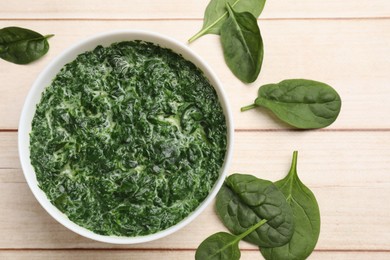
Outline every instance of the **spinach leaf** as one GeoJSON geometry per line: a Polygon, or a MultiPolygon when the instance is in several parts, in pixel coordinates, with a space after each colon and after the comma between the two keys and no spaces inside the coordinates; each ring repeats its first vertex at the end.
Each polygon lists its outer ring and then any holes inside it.
{"type": "Polygon", "coordinates": [[[269,109],[279,118],[283,121],[297,128],[307,129],[322,128],[328,126],[334,122],[338,116],[341,108],[341,99],[338,93],[329,85],[317,81],[302,79],[289,79],[276,84],[268,84],[260,87],[258,91],[258,96],[254,104],[241,108],[242,112],[257,107],[264,107],[269,109]]]}
{"type": "Polygon", "coordinates": [[[17,27],[8,27],[0,29],[0,58],[13,63],[18,64],[27,64],[38,59],[47,53],[49,49],[49,42],[46,40],[54,35],[48,35],[44,36],[34,31],[28,29],[17,27]]]}
{"type": "Polygon", "coordinates": [[[231,4],[237,12],[249,12],[253,14],[257,18],[261,13],[264,7],[266,0],[211,0],[205,11],[204,18],[204,23],[202,28],[199,32],[189,39],[190,43],[202,36],[206,34],[220,34],[220,32],[223,22],[227,19],[228,15],[226,8],[227,3],[231,4]]]}
{"type": "Polygon", "coordinates": [[[293,233],[294,228],[292,211],[284,196],[271,181],[259,179],[251,175],[239,174],[233,174],[227,178],[216,199],[216,211],[221,220],[228,229],[234,234],[241,234],[251,226],[261,220],[266,218],[267,222],[264,225],[244,238],[244,240],[262,247],[272,247],[281,246],[289,242],[293,233]]]}
{"type": "Polygon", "coordinates": [[[229,18],[224,23],[221,28],[221,42],[226,63],[235,76],[245,83],[250,83],[256,80],[260,72],[263,59],[263,43],[259,28],[255,17],[251,13],[247,12],[238,13],[233,10],[229,3],[227,7],[229,14],[229,18]]]}
{"type": "Polygon", "coordinates": [[[241,234],[237,236],[224,232],[220,232],[212,235],[203,241],[197,249],[195,257],[196,260],[213,260],[211,259],[220,260],[236,260],[240,259],[241,254],[238,245],[239,241],[260,227],[268,221],[262,220],[241,234]]]}
{"type": "Polygon", "coordinates": [[[267,259],[282,259],[297,260],[306,259],[314,249],[318,239],[320,231],[320,214],[318,205],[314,194],[302,183],[297,174],[297,151],[294,151],[291,168],[288,175],[283,179],[274,184],[282,191],[293,211],[295,228],[291,241],[282,247],[270,248],[262,248],[261,251],[262,255],[267,259]]]}

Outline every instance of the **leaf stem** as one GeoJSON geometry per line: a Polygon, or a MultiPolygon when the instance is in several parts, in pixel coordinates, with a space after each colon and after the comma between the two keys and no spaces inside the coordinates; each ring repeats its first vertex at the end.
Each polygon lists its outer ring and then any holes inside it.
{"type": "Polygon", "coordinates": [[[262,219],[261,221],[251,227],[243,233],[237,236],[237,239],[240,240],[244,238],[267,222],[267,220],[266,219],[262,219]]]}
{"type": "MultiPolygon", "coordinates": [[[[212,23],[208,26],[200,31],[188,40],[188,43],[191,43],[202,36],[207,33],[208,29],[209,30],[222,20],[224,18],[228,15],[228,14],[227,10],[225,13],[212,23]]],[[[237,0],[231,5],[233,7],[241,0],[237,0]]]]}
{"type": "Polygon", "coordinates": [[[292,171],[293,175],[296,175],[297,169],[297,163],[298,151],[294,151],[293,154],[292,162],[290,170],[291,173],[292,171]]]}
{"type": "Polygon", "coordinates": [[[225,12],[223,15],[210,25],[200,31],[188,40],[189,43],[191,43],[202,36],[207,33],[208,29],[209,30],[218,23],[225,17],[227,16],[228,12],[225,12]]]}
{"type": "Polygon", "coordinates": [[[44,38],[47,39],[48,39],[54,36],[54,34],[48,34],[50,35],[45,35],[44,38]]]}
{"type": "Polygon", "coordinates": [[[232,6],[228,3],[230,2],[226,2],[226,8],[228,11],[229,16],[233,16],[234,14],[233,13],[232,6]]]}
{"type": "Polygon", "coordinates": [[[209,28],[206,28],[200,31],[189,39],[188,42],[189,43],[191,43],[202,36],[209,28]]]}
{"type": "Polygon", "coordinates": [[[252,109],[258,106],[254,103],[253,104],[246,106],[245,106],[240,109],[241,111],[242,112],[252,109]]]}

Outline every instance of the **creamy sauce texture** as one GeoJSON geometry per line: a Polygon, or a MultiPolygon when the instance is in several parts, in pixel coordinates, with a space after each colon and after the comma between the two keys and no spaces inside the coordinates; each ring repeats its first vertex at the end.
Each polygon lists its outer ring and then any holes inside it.
{"type": "Polygon", "coordinates": [[[116,43],[108,47],[99,46],[92,51],[81,54],[72,62],[64,66],[44,92],[33,119],[30,140],[31,161],[40,187],[55,206],[77,224],[101,235],[138,236],[154,233],[176,224],[196,209],[209,193],[218,178],[225,156],[227,139],[225,118],[215,91],[201,71],[193,64],[172,51],[147,42],[133,41],[116,43]]]}

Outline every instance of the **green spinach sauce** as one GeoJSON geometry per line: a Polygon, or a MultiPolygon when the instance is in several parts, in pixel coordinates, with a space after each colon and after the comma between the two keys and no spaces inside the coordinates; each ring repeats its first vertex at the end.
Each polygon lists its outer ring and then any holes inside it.
{"type": "Polygon", "coordinates": [[[136,236],[151,234],[174,225],[193,212],[206,197],[218,178],[225,157],[227,139],[225,118],[215,91],[203,74],[195,65],[168,49],[143,41],[118,42],[108,47],[99,46],[92,51],[81,54],[72,62],[64,66],[44,92],[33,119],[30,140],[31,161],[36,173],[39,186],[46,194],[49,200],[71,220],[77,224],[101,235],[136,236]]]}

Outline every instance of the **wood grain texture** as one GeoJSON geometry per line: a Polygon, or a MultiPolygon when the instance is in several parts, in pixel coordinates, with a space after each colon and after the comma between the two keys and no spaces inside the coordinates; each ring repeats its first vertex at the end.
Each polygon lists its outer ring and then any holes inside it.
{"type": "MultiPolygon", "coordinates": [[[[390,129],[390,120],[385,120],[390,110],[390,104],[387,100],[390,93],[389,83],[390,59],[390,40],[390,19],[383,20],[341,21],[313,21],[309,20],[289,21],[261,21],[260,25],[265,43],[265,57],[262,71],[258,80],[250,85],[245,85],[235,78],[225,64],[218,37],[212,35],[203,37],[189,46],[209,63],[221,80],[231,104],[237,129],[285,129],[287,126],[274,117],[264,109],[257,109],[243,113],[239,111],[240,107],[252,103],[256,96],[258,87],[263,84],[276,82],[290,78],[306,78],[325,82],[331,85],[340,93],[343,103],[341,112],[337,121],[329,127],[333,129],[368,129],[383,128],[390,129]]],[[[200,21],[125,21],[84,21],[82,27],[78,21],[28,21],[29,27],[44,34],[57,33],[50,41],[51,49],[44,58],[29,66],[13,65],[0,60],[0,77],[4,83],[0,85],[0,129],[17,129],[19,117],[27,93],[37,76],[50,61],[70,46],[83,39],[99,33],[120,29],[139,29],[153,31],[167,35],[184,43],[201,25],[200,21]]],[[[25,26],[26,22],[20,21],[3,21],[4,26],[18,25],[25,26]]]]}
{"type": "Polygon", "coordinates": [[[19,161],[17,143],[17,133],[15,132],[0,132],[0,169],[12,169],[19,168],[21,167],[19,161]]]}
{"type": "MultiPolygon", "coordinates": [[[[8,19],[116,19],[201,19],[209,0],[188,0],[184,1],[172,0],[160,1],[162,0],[134,0],[130,1],[122,0],[112,0],[109,4],[103,0],[82,0],[84,1],[70,0],[66,1],[66,5],[62,0],[44,0],[38,1],[18,0],[10,4],[6,1],[0,1],[0,17],[8,19]]],[[[390,17],[390,8],[387,0],[332,0],[324,1],[302,0],[289,1],[281,0],[268,1],[261,18],[318,18],[365,18],[390,17]]]]}
{"type": "MultiPolygon", "coordinates": [[[[195,252],[194,250],[178,251],[171,250],[167,251],[158,251],[160,250],[146,252],[142,250],[111,250],[107,251],[73,250],[53,250],[37,251],[25,250],[21,251],[18,250],[14,251],[0,251],[0,259],[27,260],[33,260],[50,259],[54,260],[68,258],[76,260],[94,259],[105,260],[135,259],[140,260],[149,260],[153,259],[166,260],[173,260],[194,259],[195,252]]],[[[390,252],[322,252],[314,251],[310,258],[314,260],[327,260],[331,259],[336,260],[365,260],[369,259],[382,260],[388,260],[390,257],[390,252]]],[[[260,259],[259,252],[255,250],[249,251],[242,251],[240,260],[247,260],[260,259]]]]}

